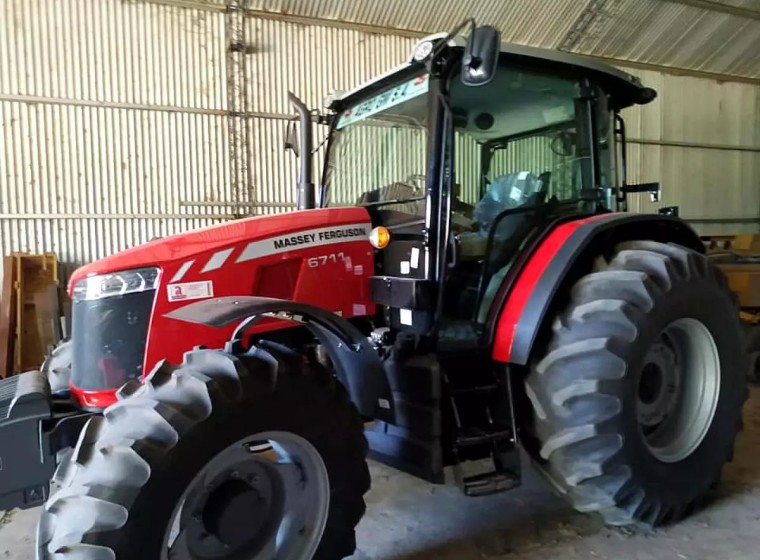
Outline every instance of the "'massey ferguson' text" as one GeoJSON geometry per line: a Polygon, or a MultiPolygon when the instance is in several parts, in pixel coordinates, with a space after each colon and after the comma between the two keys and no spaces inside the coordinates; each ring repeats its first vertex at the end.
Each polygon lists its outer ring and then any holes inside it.
{"type": "Polygon", "coordinates": [[[312,245],[320,244],[319,242],[365,236],[368,234],[364,227],[348,227],[346,228],[340,228],[312,233],[303,233],[273,240],[275,249],[280,249],[292,247],[302,247],[312,245]]]}

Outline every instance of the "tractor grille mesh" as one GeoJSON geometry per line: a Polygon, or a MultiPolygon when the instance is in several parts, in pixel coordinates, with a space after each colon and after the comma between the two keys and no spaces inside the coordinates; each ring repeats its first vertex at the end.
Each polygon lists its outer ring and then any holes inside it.
{"type": "Polygon", "coordinates": [[[151,314],[156,291],[152,290],[90,301],[75,301],[72,316],[72,343],[73,347],[72,370],[72,384],[79,389],[88,390],[114,389],[131,380],[139,380],[142,376],[145,351],[151,314]]]}

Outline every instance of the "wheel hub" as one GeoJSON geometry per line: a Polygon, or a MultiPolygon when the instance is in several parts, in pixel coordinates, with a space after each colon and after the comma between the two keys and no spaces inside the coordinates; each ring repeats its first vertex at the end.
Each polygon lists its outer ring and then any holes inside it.
{"type": "Polygon", "coordinates": [[[656,458],[663,462],[669,463],[681,461],[693,453],[701,443],[710,428],[719,397],[721,372],[717,346],[709,330],[698,320],[691,318],[682,318],[671,323],[660,334],[656,342],[650,347],[638,376],[636,412],[641,432],[647,447],[656,458]]]}
{"type": "Polygon", "coordinates": [[[178,505],[168,530],[162,560],[273,560],[298,560],[311,557],[316,549],[326,522],[329,505],[329,482],[326,469],[317,451],[305,440],[294,434],[285,434],[279,442],[252,437],[231,446],[216,456],[195,478],[178,505]]]}
{"type": "Polygon", "coordinates": [[[638,392],[638,406],[637,410],[639,422],[642,426],[653,427],[661,423],[672,411],[678,400],[678,391],[680,383],[680,370],[675,352],[664,340],[653,345],[648,353],[639,379],[638,392]]]}
{"type": "Polygon", "coordinates": [[[282,490],[277,483],[276,478],[267,473],[265,465],[254,459],[231,466],[230,470],[207,482],[205,490],[198,494],[192,504],[187,505],[195,512],[189,523],[198,525],[192,533],[199,538],[187,542],[190,549],[198,553],[209,552],[214,545],[226,553],[249,546],[273,528],[267,526],[266,521],[282,514],[277,504],[281,499],[282,490]],[[245,519],[249,523],[240,523],[245,519]]]}

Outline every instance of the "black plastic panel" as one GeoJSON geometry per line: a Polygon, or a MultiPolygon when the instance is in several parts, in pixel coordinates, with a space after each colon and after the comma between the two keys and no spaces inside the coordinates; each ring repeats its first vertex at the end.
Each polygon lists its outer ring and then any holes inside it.
{"type": "Polygon", "coordinates": [[[375,303],[389,307],[417,310],[431,311],[435,309],[436,303],[436,287],[435,282],[410,278],[404,278],[385,276],[372,276],[370,280],[371,298],[375,303]]]}
{"type": "Polygon", "coordinates": [[[441,447],[439,438],[431,437],[422,437],[407,429],[395,426],[382,422],[377,422],[373,427],[365,431],[370,448],[369,454],[370,458],[432,483],[440,484],[444,482],[443,465],[441,447]]]}
{"type": "Polygon", "coordinates": [[[442,373],[436,356],[414,354],[414,347],[408,347],[408,340],[401,334],[394,348],[394,356],[384,363],[389,382],[392,388],[396,417],[394,425],[379,422],[366,433],[370,448],[370,456],[385,464],[432,482],[443,482],[443,463],[441,439],[443,432],[443,423],[441,406],[442,384],[442,373]]]}
{"type": "Polygon", "coordinates": [[[41,431],[41,422],[51,417],[50,393],[49,386],[44,375],[35,371],[0,381],[0,510],[8,510],[14,508],[24,509],[40,505],[48,499],[49,483],[55,469],[55,457],[48,445],[48,439],[41,431]]]}
{"type": "Polygon", "coordinates": [[[435,356],[419,355],[413,355],[399,366],[394,360],[387,360],[385,368],[392,391],[423,401],[437,400],[441,398],[442,392],[442,378],[438,361],[435,356]]]}

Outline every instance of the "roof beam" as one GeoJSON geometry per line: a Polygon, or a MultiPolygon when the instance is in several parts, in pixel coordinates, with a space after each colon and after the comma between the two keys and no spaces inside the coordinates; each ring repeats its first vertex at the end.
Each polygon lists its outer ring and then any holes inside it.
{"type": "Polygon", "coordinates": [[[681,4],[693,7],[712,12],[718,12],[749,19],[760,20],[760,10],[753,9],[726,4],[713,0],[665,0],[672,3],[681,4]]]}

